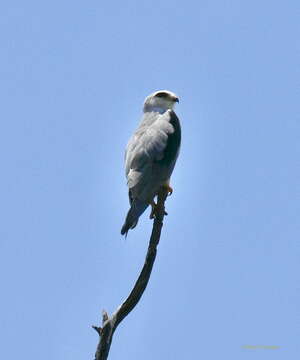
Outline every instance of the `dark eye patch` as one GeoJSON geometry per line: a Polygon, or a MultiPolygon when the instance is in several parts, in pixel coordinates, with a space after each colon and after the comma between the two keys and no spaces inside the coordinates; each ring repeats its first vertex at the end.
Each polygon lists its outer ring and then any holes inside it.
{"type": "Polygon", "coordinates": [[[169,96],[169,94],[165,92],[160,92],[158,93],[154,96],[161,98],[165,98],[169,96]]]}

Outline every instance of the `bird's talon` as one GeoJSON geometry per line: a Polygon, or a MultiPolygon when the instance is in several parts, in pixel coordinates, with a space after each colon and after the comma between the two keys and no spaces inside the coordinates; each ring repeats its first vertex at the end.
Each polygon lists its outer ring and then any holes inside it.
{"type": "Polygon", "coordinates": [[[173,192],[173,188],[171,186],[167,185],[165,185],[166,191],[167,189],[168,195],[166,196],[171,196],[173,192]]]}

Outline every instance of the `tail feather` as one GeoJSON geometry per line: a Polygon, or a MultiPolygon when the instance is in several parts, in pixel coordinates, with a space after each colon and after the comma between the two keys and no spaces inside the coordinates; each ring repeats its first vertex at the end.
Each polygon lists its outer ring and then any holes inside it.
{"type": "Polygon", "coordinates": [[[137,199],[136,199],[132,201],[131,207],[128,212],[126,218],[124,225],[123,225],[121,230],[121,234],[127,236],[129,229],[133,229],[137,224],[139,218],[149,205],[149,204],[137,199]]]}

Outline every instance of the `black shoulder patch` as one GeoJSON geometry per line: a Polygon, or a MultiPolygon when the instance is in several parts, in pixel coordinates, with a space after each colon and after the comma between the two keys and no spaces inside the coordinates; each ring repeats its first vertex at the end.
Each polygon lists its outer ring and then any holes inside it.
{"type": "Polygon", "coordinates": [[[180,146],[181,142],[181,128],[179,120],[177,116],[173,110],[170,113],[170,122],[174,129],[174,132],[168,136],[168,139],[166,147],[164,151],[164,155],[162,160],[158,161],[162,164],[169,164],[176,160],[180,146]]]}

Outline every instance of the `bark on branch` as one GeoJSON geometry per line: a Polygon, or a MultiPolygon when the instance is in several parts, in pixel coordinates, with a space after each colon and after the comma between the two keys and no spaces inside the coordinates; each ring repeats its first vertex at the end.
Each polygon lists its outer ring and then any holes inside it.
{"type": "Polygon", "coordinates": [[[163,187],[160,191],[158,196],[156,216],[153,223],[153,226],[144,265],[140,274],[131,292],[127,298],[110,317],[107,312],[103,310],[102,319],[102,327],[93,326],[99,335],[99,341],[95,355],[95,360],[106,360],[108,357],[113,335],[117,327],[120,323],[134,308],[140,299],[147,286],[156,256],[158,243],[159,243],[164,216],[166,214],[164,205],[169,191],[163,187]]]}

